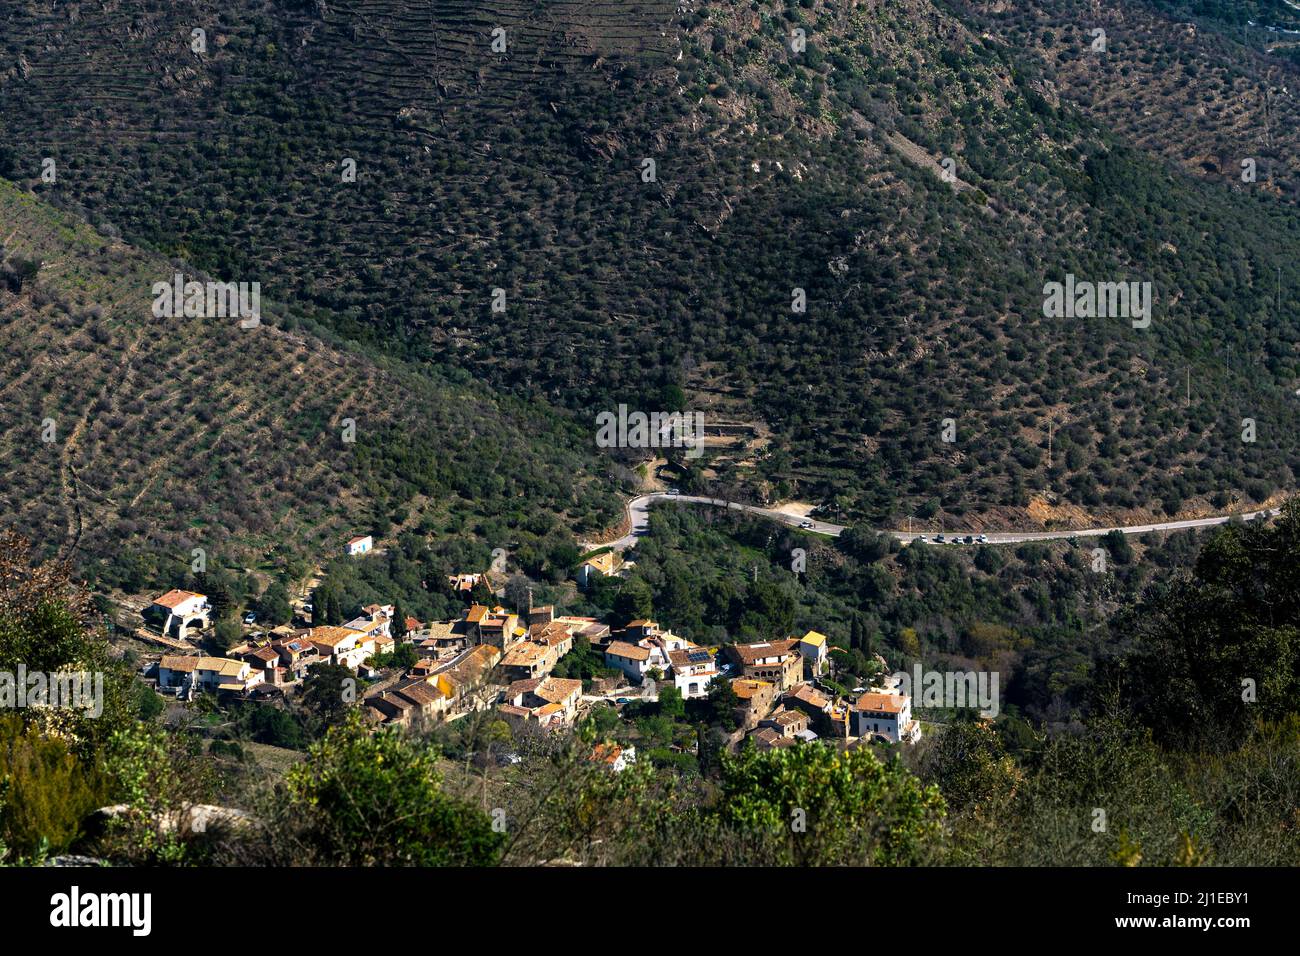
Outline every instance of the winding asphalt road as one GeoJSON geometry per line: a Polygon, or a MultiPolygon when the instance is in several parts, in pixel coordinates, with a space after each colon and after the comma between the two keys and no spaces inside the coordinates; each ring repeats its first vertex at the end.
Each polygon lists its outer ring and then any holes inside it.
{"type": "MultiPolygon", "coordinates": [[[[648,529],[650,505],[660,501],[668,501],[707,505],[742,511],[795,527],[809,520],[811,526],[804,530],[836,537],[846,530],[845,526],[800,517],[773,510],[715,498],[656,492],[631,499],[627,504],[631,530],[629,534],[611,543],[612,547],[619,550],[631,548],[648,529]]],[[[1280,509],[1265,509],[1243,514],[1135,525],[1059,531],[987,533],[987,544],[998,544],[1101,536],[1116,530],[1126,534],[1140,534],[1159,531],[1171,531],[1218,526],[1238,517],[1244,520],[1276,516],[1280,509]]],[[[902,542],[908,543],[923,535],[933,540],[933,532],[905,532],[885,530],[880,533],[888,534],[902,542]]],[[[943,534],[950,542],[956,536],[974,535],[978,532],[947,531],[943,534]]]]}

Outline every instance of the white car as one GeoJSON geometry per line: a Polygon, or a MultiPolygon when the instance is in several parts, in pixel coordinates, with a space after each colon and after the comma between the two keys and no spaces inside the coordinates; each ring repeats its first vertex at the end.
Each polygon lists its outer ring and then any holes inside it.
{"type": "Polygon", "coordinates": [[[800,522],[799,527],[802,529],[810,529],[814,527],[814,523],[810,520],[804,520],[800,522]]]}

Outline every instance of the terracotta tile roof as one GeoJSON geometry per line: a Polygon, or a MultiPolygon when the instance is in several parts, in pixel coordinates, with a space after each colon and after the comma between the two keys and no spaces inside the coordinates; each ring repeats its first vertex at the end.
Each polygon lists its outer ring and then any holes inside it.
{"type": "Polygon", "coordinates": [[[271,647],[278,650],[282,649],[287,651],[294,655],[302,654],[306,652],[314,651],[315,647],[304,637],[293,637],[274,641],[271,647]]]}
{"type": "Polygon", "coordinates": [[[869,692],[862,695],[854,705],[854,709],[895,714],[900,714],[904,704],[904,698],[899,695],[869,692]]]}
{"type": "Polygon", "coordinates": [[[783,727],[806,725],[807,721],[807,716],[801,713],[786,710],[775,713],[768,719],[778,724],[783,727]]]}
{"type": "Polygon", "coordinates": [[[530,642],[523,642],[511,648],[500,661],[502,667],[513,667],[524,666],[529,667],[544,661],[548,658],[549,647],[530,642]]]}
{"type": "Polygon", "coordinates": [[[614,552],[610,551],[599,554],[582,562],[584,565],[589,566],[605,574],[610,574],[617,568],[620,562],[617,556],[614,552]]]}
{"type": "Polygon", "coordinates": [[[610,643],[606,650],[606,655],[621,657],[629,660],[648,661],[650,654],[650,649],[618,640],[610,643]]]}
{"type": "Polygon", "coordinates": [[[464,635],[456,631],[456,625],[462,622],[432,622],[427,626],[428,636],[430,639],[441,640],[450,640],[464,635]]]}
{"type": "Polygon", "coordinates": [[[415,709],[417,705],[410,700],[389,692],[385,692],[366,698],[365,705],[386,718],[394,718],[399,715],[415,709]]]}
{"type": "Polygon", "coordinates": [[[731,686],[737,697],[743,700],[748,700],[765,688],[773,689],[774,685],[766,681],[747,679],[739,679],[731,681],[731,686]]]}
{"type": "Polygon", "coordinates": [[[463,687],[481,682],[486,675],[500,658],[500,651],[491,645],[484,644],[475,646],[438,673],[443,676],[455,686],[463,687]]]}
{"type": "Polygon", "coordinates": [[[752,733],[751,737],[755,742],[759,749],[773,749],[792,745],[794,741],[784,737],[777,731],[770,727],[762,727],[752,733]]]}
{"type": "Polygon", "coordinates": [[[687,648],[666,652],[673,669],[690,669],[701,667],[713,669],[714,665],[714,658],[707,650],[700,648],[687,648]]]}
{"type": "Polygon", "coordinates": [[[726,649],[729,656],[747,666],[753,665],[760,660],[768,658],[784,658],[791,653],[796,642],[793,638],[778,641],[728,645],[726,649]]]}
{"type": "Polygon", "coordinates": [[[237,677],[243,670],[246,665],[241,661],[237,661],[225,658],[207,657],[199,658],[196,666],[198,670],[213,671],[224,677],[237,677]]]}
{"type": "Polygon", "coordinates": [[[165,607],[172,609],[189,600],[195,598],[206,599],[205,595],[177,589],[174,589],[153,600],[154,605],[165,607]]]}
{"type": "Polygon", "coordinates": [[[830,698],[810,684],[804,683],[795,686],[788,693],[788,697],[808,704],[818,709],[823,709],[830,704],[830,698]]]}
{"type": "Polygon", "coordinates": [[[308,637],[313,644],[330,648],[332,650],[348,639],[360,639],[367,636],[363,631],[341,626],[323,626],[321,627],[313,628],[308,637]]]}
{"type": "Polygon", "coordinates": [[[420,706],[428,706],[436,703],[444,697],[441,691],[423,679],[416,679],[403,682],[392,689],[392,693],[396,694],[420,706]]]}
{"type": "Polygon", "coordinates": [[[564,701],[576,693],[580,695],[582,690],[582,681],[578,679],[571,679],[548,677],[543,683],[542,687],[535,691],[540,697],[556,703],[564,701]]]}
{"type": "Polygon", "coordinates": [[[561,703],[575,693],[581,693],[582,680],[545,677],[512,682],[506,690],[507,699],[512,700],[522,694],[531,693],[547,703],[561,703]]]}
{"type": "Polygon", "coordinates": [[[554,646],[572,639],[572,635],[569,628],[564,624],[557,621],[551,621],[544,624],[532,625],[529,629],[529,640],[539,643],[543,643],[554,646]]]}

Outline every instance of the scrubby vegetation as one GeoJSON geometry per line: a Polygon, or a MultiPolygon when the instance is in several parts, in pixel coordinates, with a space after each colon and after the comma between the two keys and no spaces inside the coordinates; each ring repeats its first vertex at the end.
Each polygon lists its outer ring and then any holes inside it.
{"type": "Polygon", "coordinates": [[[172,274],[171,264],[113,242],[0,181],[0,212],[12,231],[10,253],[59,262],[17,296],[0,290],[0,319],[8,344],[1,392],[10,410],[9,425],[0,436],[0,458],[8,464],[2,500],[7,522],[38,538],[41,546],[73,555],[92,583],[131,592],[184,581],[194,568],[196,547],[213,575],[263,566],[292,579],[359,530],[386,536],[404,528],[535,523],[539,516],[562,516],[572,530],[596,530],[615,522],[621,506],[574,425],[535,407],[490,394],[471,383],[418,374],[382,357],[328,342],[272,312],[258,329],[242,329],[234,319],[152,319],[150,286],[172,274]]]}
{"type": "MultiPolygon", "coordinates": [[[[1206,27],[1192,44],[1154,8],[1099,16],[1112,29],[1109,53],[1095,63],[1082,5],[982,6],[761,2],[548,5],[540,20],[523,4],[371,0],[356,7],[203,3],[195,7],[74,4],[82,28],[53,34],[33,8],[10,19],[0,65],[14,175],[136,241],[227,278],[261,280],[266,294],[338,333],[444,373],[568,407],[589,438],[591,408],[660,407],[674,393],[718,415],[767,422],[778,440],[733,476],[755,495],[806,497],[877,524],[925,511],[995,524],[1206,509],[1260,501],[1294,485],[1293,389],[1298,384],[1294,188],[1281,169],[1296,127],[1286,95],[1252,107],[1261,85],[1284,86],[1293,68],[1206,27]],[[1156,297],[1154,324],[1043,318],[1041,287],[1070,273],[1097,281],[1152,281],[1156,297]],[[1229,172],[1256,154],[1267,169],[1258,187],[1163,166],[1152,147],[1181,162],[1210,154],[1229,172]],[[65,171],[54,185],[39,180],[40,159],[54,152],[65,171]],[[205,53],[188,49],[196,17],[211,24],[205,53]],[[67,96],[68,76],[121,77],[121,86],[88,80],[67,96]],[[492,26],[506,29],[508,52],[492,52],[492,26]],[[938,440],[946,417],[957,420],[957,443],[938,440]],[[955,160],[956,186],[938,176],[942,158],[955,160]],[[1240,441],[1244,417],[1258,422],[1256,442],[1240,441]],[[793,289],[805,290],[807,312],[792,310],[793,289]],[[644,158],[656,160],[654,181],[640,178],[644,158]],[[496,288],[507,293],[503,314],[490,308],[496,288]],[[347,158],[358,163],[355,183],[342,178],[347,158]],[[1248,123],[1270,130],[1262,151],[1248,123]]],[[[307,410],[289,419],[309,445],[334,415],[307,410]]],[[[497,479],[467,468],[457,493],[490,494],[497,479]]],[[[395,439],[399,469],[424,461],[423,448],[395,439]]],[[[443,472],[408,477],[427,495],[448,490],[443,472]]]]}

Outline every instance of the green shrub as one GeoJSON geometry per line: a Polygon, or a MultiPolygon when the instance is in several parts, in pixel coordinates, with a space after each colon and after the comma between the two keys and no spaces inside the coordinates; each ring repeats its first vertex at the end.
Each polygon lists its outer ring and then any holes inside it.
{"type": "Polygon", "coordinates": [[[21,856],[35,853],[44,842],[53,853],[70,847],[82,833],[82,823],[90,812],[108,802],[111,792],[110,783],[96,767],[85,764],[69,751],[62,741],[42,735],[34,726],[26,728],[17,716],[7,715],[0,719],[0,841],[21,856]]]}

